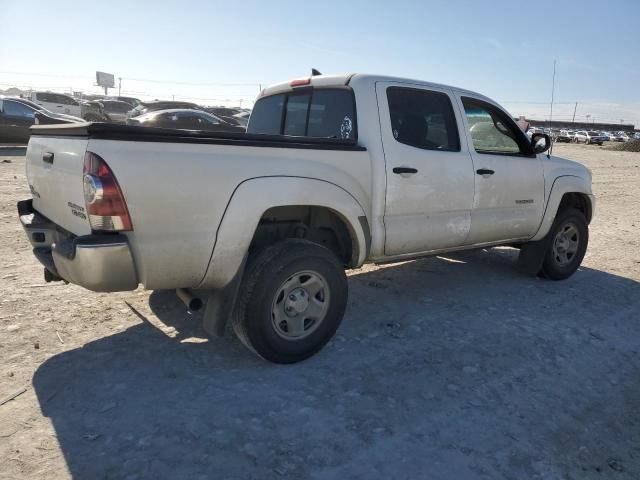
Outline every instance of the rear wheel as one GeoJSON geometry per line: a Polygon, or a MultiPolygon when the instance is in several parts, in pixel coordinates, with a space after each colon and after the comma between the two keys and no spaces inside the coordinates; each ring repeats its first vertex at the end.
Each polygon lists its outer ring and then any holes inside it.
{"type": "Polygon", "coordinates": [[[549,233],[549,245],[543,263],[541,273],[544,277],[554,280],[560,280],[568,278],[578,269],[585,255],[588,243],[588,228],[586,220],[582,212],[573,208],[569,208],[558,214],[549,233]]]}
{"type": "Polygon", "coordinates": [[[303,240],[286,240],[268,247],[250,257],[240,290],[240,295],[233,314],[232,325],[237,336],[248,348],[267,360],[278,363],[293,363],[306,359],[320,350],[331,339],[341,322],[347,302],[348,288],[344,268],[336,256],[329,250],[317,244],[303,240]]]}

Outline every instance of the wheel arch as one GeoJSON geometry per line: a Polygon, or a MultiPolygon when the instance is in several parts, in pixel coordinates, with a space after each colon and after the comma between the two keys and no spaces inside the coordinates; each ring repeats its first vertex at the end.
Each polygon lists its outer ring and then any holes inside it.
{"type": "MultiPolygon", "coordinates": [[[[293,226],[300,218],[295,215],[303,211],[313,219],[307,226],[311,231],[315,227],[332,227],[343,249],[348,239],[349,256],[344,258],[345,264],[350,267],[360,266],[368,255],[370,244],[369,223],[363,208],[356,198],[340,186],[327,181],[303,177],[260,177],[246,180],[236,188],[230,199],[218,229],[212,255],[204,277],[198,288],[220,288],[226,285],[234,278],[251,248],[270,242],[263,234],[272,226],[276,231],[271,238],[306,238],[296,236],[282,235],[278,232],[284,223],[293,226]]],[[[296,230],[284,228],[285,234],[296,230]]]]}
{"type": "Polygon", "coordinates": [[[554,220],[559,212],[566,208],[573,207],[583,212],[588,223],[590,223],[595,210],[595,198],[591,191],[590,184],[581,177],[570,175],[565,175],[555,179],[551,189],[543,217],[537,232],[530,241],[538,241],[545,237],[552,225],[554,220]]]}

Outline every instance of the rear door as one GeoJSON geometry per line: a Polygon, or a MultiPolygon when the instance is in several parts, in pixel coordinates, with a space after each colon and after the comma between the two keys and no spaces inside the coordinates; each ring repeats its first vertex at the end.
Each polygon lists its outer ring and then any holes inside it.
{"type": "Polygon", "coordinates": [[[465,132],[467,136],[475,174],[475,193],[473,203],[472,219],[468,242],[472,244],[529,238],[536,232],[542,217],[544,205],[544,179],[542,159],[532,153],[530,142],[510,116],[496,106],[480,99],[464,96],[458,98],[459,104],[465,115],[465,132]]]}
{"type": "Polygon", "coordinates": [[[84,137],[50,137],[38,135],[32,135],[27,149],[26,164],[27,179],[33,198],[34,209],[58,225],[76,235],[89,234],[91,230],[88,218],[85,209],[83,185],[83,170],[84,156],[88,143],[88,139],[84,137]]]}
{"type": "Polygon", "coordinates": [[[384,217],[385,233],[385,256],[423,252],[465,245],[470,228],[474,193],[474,174],[471,158],[467,150],[465,138],[460,136],[462,121],[459,110],[453,107],[451,92],[447,89],[392,82],[378,82],[376,87],[387,178],[386,201],[384,217]]]}

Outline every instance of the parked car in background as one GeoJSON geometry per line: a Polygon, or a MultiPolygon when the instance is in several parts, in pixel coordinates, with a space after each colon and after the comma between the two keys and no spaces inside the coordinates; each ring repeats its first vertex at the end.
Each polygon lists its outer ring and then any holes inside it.
{"type": "Polygon", "coordinates": [[[49,112],[41,106],[33,106],[22,99],[18,99],[7,97],[0,97],[0,143],[9,143],[26,144],[30,137],[30,127],[36,124],[46,124],[67,123],[82,122],[82,119],[61,114],[56,114],[49,112]]]}
{"type": "Polygon", "coordinates": [[[77,117],[65,114],[58,113],[52,112],[30,100],[24,98],[12,97],[4,97],[0,96],[0,98],[5,98],[5,99],[21,103],[31,108],[36,110],[46,116],[53,118],[58,118],[67,121],[81,122],[84,120],[80,117],[77,117]]]}
{"type": "Polygon", "coordinates": [[[245,127],[233,125],[218,117],[202,110],[180,109],[170,109],[152,112],[133,118],[127,119],[127,124],[140,126],[192,130],[197,130],[221,132],[232,132],[245,133],[245,127]]]}
{"type": "Polygon", "coordinates": [[[234,125],[242,125],[239,119],[234,116],[241,112],[237,109],[230,108],[224,107],[202,107],[202,111],[203,110],[216,116],[234,125]]]}
{"type": "Polygon", "coordinates": [[[247,111],[249,112],[242,112],[237,114],[233,116],[239,123],[242,126],[246,127],[248,123],[250,117],[251,111],[247,111]]]}
{"type": "Polygon", "coordinates": [[[143,103],[140,99],[134,97],[122,96],[112,96],[108,97],[104,97],[104,100],[115,100],[127,103],[128,104],[133,108],[134,108],[143,103]]]}
{"type": "Polygon", "coordinates": [[[571,142],[571,138],[568,131],[566,130],[560,130],[554,135],[554,139],[556,142],[563,143],[569,143],[571,142]]]}
{"type": "Polygon", "coordinates": [[[172,101],[167,101],[155,100],[157,101],[142,102],[129,113],[129,118],[134,117],[155,111],[171,109],[190,109],[201,110],[200,106],[192,102],[172,101]]]}
{"type": "Polygon", "coordinates": [[[81,102],[68,95],[50,92],[32,91],[26,98],[54,113],[60,113],[78,117],[82,117],[81,102]]]}
{"type": "Polygon", "coordinates": [[[609,140],[610,141],[615,142],[619,142],[623,141],[621,136],[617,133],[613,132],[602,132],[602,134],[608,136],[609,140]]]}
{"type": "Polygon", "coordinates": [[[126,123],[129,114],[134,108],[130,104],[123,101],[104,99],[99,101],[102,106],[102,112],[106,117],[106,121],[114,123],[126,123]]]}
{"type": "Polygon", "coordinates": [[[544,128],[540,127],[538,127],[530,126],[526,133],[526,134],[530,139],[535,134],[543,134],[544,132],[544,128]]]}
{"type": "Polygon", "coordinates": [[[92,100],[88,101],[81,101],[81,117],[85,120],[91,122],[104,122],[108,121],[108,116],[104,113],[102,103],[98,100],[92,100]]]}
{"type": "Polygon", "coordinates": [[[589,131],[581,130],[575,133],[574,142],[577,143],[593,144],[602,145],[604,141],[608,141],[608,137],[603,135],[596,131],[589,131]]]}
{"type": "Polygon", "coordinates": [[[630,140],[630,139],[629,135],[625,132],[624,131],[620,131],[616,133],[617,138],[620,139],[617,141],[626,142],[630,140]]]}

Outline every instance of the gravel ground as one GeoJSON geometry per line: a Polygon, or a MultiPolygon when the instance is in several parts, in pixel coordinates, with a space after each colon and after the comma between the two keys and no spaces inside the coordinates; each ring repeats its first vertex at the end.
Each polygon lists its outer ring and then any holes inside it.
{"type": "Polygon", "coordinates": [[[551,282],[519,275],[514,268],[516,250],[499,248],[382,266],[370,266],[350,273],[350,304],[339,334],[320,354],[302,364],[275,367],[252,356],[234,337],[207,339],[200,325],[200,316],[188,316],[172,292],[93,293],[72,285],[46,284],[16,218],[15,201],[29,197],[20,152],[0,149],[0,397],[27,390],[0,406],[0,478],[32,479],[374,479],[639,479],[640,471],[640,154],[588,146],[556,145],[554,153],[583,162],[592,169],[598,202],[589,249],[582,268],[568,281],[551,282]]]}

